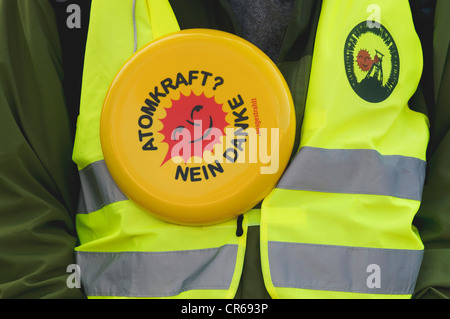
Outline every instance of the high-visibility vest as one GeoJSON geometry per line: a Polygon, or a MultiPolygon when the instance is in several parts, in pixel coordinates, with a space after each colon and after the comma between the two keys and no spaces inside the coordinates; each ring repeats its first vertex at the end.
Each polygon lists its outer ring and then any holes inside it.
{"type": "Polygon", "coordinates": [[[423,248],[419,235],[412,222],[420,204],[426,164],[426,149],[429,137],[427,116],[410,110],[408,102],[418,86],[422,70],[422,56],[421,45],[414,28],[408,0],[350,1],[324,0],[322,6],[316,38],[299,151],[274,191],[264,201],[262,211],[261,235],[264,275],[270,295],[282,298],[325,298],[329,297],[348,298],[378,297],[383,298],[407,298],[411,296],[422,260],[423,248]]]}
{"type": "MultiPolygon", "coordinates": [[[[156,38],[179,29],[177,21],[168,1],[156,0],[97,0],[92,2],[90,23],[86,48],[80,111],[73,157],[78,166],[82,185],[81,199],[76,219],[76,225],[80,243],[76,250],[76,259],[81,271],[81,280],[87,296],[91,298],[166,298],[232,298],[237,290],[244,258],[246,236],[236,237],[237,219],[207,227],[189,227],[167,223],[152,216],[127,198],[116,185],[105,164],[100,141],[100,122],[102,105],[109,87],[117,72],[134,52],[156,38]]],[[[249,221],[246,215],[243,221],[244,232],[249,221]]]]}
{"type": "Polygon", "coordinates": [[[128,199],[115,184],[104,162],[99,133],[102,104],[110,84],[121,67],[135,51],[160,36],[180,29],[168,0],[97,0],[92,3],[83,79],[80,111],[73,157],[79,168],[82,190],[76,223],[80,244],[76,249],[77,263],[80,267],[83,287],[89,298],[233,298],[237,290],[243,267],[248,226],[260,224],[262,266],[266,288],[273,298],[407,297],[411,295],[421,261],[422,244],[411,222],[419,206],[425,170],[425,151],[428,139],[427,120],[423,115],[410,110],[407,104],[418,84],[422,68],[421,47],[412,22],[408,1],[324,1],[318,28],[300,149],[275,190],[265,199],[261,211],[253,210],[243,215],[242,232],[237,233],[238,219],[206,227],[182,226],[168,223],[153,217],[128,199]],[[370,14],[366,9],[374,2],[381,11],[381,20],[362,25],[370,14]],[[378,94],[374,94],[370,87],[378,88],[378,94]]]}

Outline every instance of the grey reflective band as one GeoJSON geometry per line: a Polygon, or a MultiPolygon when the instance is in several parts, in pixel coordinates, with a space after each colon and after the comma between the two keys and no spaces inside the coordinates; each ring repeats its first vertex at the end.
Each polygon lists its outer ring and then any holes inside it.
{"type": "Polygon", "coordinates": [[[375,150],[359,149],[328,149],[308,147],[303,147],[285,172],[277,187],[283,189],[312,191],[332,193],[383,195],[421,201],[426,168],[426,162],[417,158],[394,155],[382,155],[375,150]]]}
{"type": "Polygon", "coordinates": [[[269,242],[269,260],[272,281],[275,287],[281,287],[320,290],[359,293],[409,295],[413,293],[418,273],[421,265],[423,254],[423,250],[405,250],[368,248],[277,242],[269,242]]]}
{"type": "Polygon", "coordinates": [[[218,248],[197,250],[162,252],[76,252],[76,260],[81,272],[80,277],[87,296],[144,297],[165,297],[174,296],[189,290],[202,290],[209,289],[228,290],[230,286],[234,272],[238,249],[238,245],[226,245],[218,248]]]}
{"type": "Polygon", "coordinates": [[[77,212],[79,214],[84,214],[96,211],[109,204],[120,201],[126,200],[128,199],[117,186],[112,177],[106,165],[105,161],[102,160],[91,164],[79,172],[81,184],[81,189],[77,212]]]}

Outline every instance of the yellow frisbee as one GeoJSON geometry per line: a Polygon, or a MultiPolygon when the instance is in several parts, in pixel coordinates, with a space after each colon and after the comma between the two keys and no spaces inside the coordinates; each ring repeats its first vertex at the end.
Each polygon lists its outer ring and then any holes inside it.
{"type": "Polygon", "coordinates": [[[278,69],[264,53],[244,39],[228,33],[212,30],[196,29],[176,32],[152,42],[132,56],[119,72],[112,83],[105,100],[101,118],[101,144],[107,166],[116,183],[126,196],[151,214],[169,222],[186,225],[205,225],[223,222],[248,211],[262,200],[274,187],[281,176],[289,160],[293,147],[295,131],[295,117],[292,99],[285,81],[278,69]]]}

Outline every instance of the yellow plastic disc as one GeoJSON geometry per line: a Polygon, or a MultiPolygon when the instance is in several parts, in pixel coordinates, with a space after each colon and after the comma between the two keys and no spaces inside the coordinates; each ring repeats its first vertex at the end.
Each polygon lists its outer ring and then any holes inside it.
{"type": "Polygon", "coordinates": [[[255,206],[273,189],[287,165],[293,147],[295,131],[295,118],[292,98],[282,75],[269,58],[257,48],[241,38],[221,31],[197,29],[180,31],[158,39],[136,53],[123,67],[115,78],[105,99],[101,120],[101,142],[106,164],[115,182],[128,198],[155,216],[173,223],[188,225],[204,225],[222,222],[244,213],[255,206]]]}

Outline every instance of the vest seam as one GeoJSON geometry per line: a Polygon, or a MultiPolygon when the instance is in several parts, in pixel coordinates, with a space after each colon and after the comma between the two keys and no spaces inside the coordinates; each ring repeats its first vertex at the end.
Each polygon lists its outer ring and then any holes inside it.
{"type": "Polygon", "coordinates": [[[269,239],[268,244],[283,245],[290,244],[294,245],[313,246],[322,246],[331,247],[339,249],[348,249],[348,248],[356,250],[379,250],[395,252],[403,251],[404,252],[415,252],[423,254],[424,249],[408,249],[402,248],[398,249],[394,248],[383,248],[371,247],[357,246],[335,245],[328,244],[306,243],[297,242],[275,241],[270,241],[269,239]]]}
{"type": "Polygon", "coordinates": [[[145,297],[152,298],[165,297],[176,296],[188,291],[197,290],[221,290],[228,291],[229,287],[207,286],[200,286],[196,287],[189,287],[176,291],[166,293],[158,294],[157,293],[153,294],[149,293],[148,295],[132,293],[122,294],[115,292],[107,292],[99,290],[88,290],[87,293],[88,296],[105,297],[111,296],[118,297],[134,297],[147,298],[145,297]]]}
{"type": "MultiPolygon", "coordinates": [[[[317,290],[326,291],[342,292],[351,293],[361,293],[371,295],[409,295],[413,293],[414,289],[409,289],[408,292],[399,292],[395,291],[391,292],[369,292],[366,290],[354,289],[356,290],[350,290],[341,288],[333,287],[327,287],[311,285],[305,285],[298,283],[293,283],[288,286],[282,286],[275,282],[273,282],[274,287],[279,288],[303,289],[317,290]]],[[[373,288],[376,289],[381,289],[379,288],[373,288]]]]}
{"type": "Polygon", "coordinates": [[[119,251],[115,252],[107,251],[103,251],[99,252],[95,251],[85,251],[79,250],[75,251],[75,254],[79,255],[80,254],[103,255],[114,255],[118,254],[125,255],[136,255],[159,254],[180,254],[188,252],[203,252],[211,250],[216,250],[220,248],[231,246],[235,246],[237,247],[240,245],[236,244],[227,244],[219,246],[210,248],[198,249],[178,250],[168,251],[119,251]]]}

